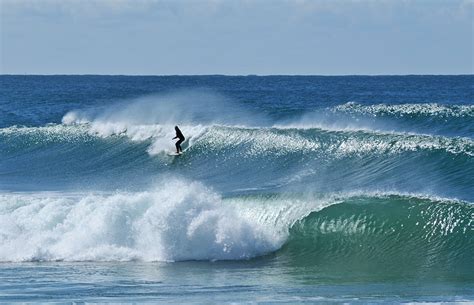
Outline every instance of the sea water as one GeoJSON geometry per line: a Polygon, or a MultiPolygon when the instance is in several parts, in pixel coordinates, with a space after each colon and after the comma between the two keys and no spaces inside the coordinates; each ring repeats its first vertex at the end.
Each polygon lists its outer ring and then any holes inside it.
{"type": "Polygon", "coordinates": [[[181,303],[280,302],[474,302],[474,76],[264,76],[4,76],[0,76],[0,302],[177,302],[181,303]],[[183,155],[172,157],[174,126],[178,125],[186,137],[183,155]]]}

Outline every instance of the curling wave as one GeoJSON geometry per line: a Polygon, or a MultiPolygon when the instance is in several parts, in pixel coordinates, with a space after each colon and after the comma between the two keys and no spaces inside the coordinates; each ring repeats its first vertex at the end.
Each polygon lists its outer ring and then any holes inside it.
{"type": "Polygon", "coordinates": [[[474,206],[470,203],[444,199],[410,195],[386,194],[381,196],[356,196],[345,199],[341,203],[313,213],[297,222],[292,228],[289,240],[282,252],[297,261],[301,260],[306,263],[317,264],[378,264],[390,269],[419,267],[446,270],[455,267],[473,269],[470,262],[474,247],[474,206]]]}
{"type": "Polygon", "coordinates": [[[222,198],[219,194],[198,183],[175,179],[148,191],[136,193],[88,194],[1,194],[0,203],[0,261],[120,261],[133,260],[156,261],[209,260],[244,260],[273,253],[274,260],[287,260],[296,265],[308,266],[359,265],[375,264],[394,269],[415,266],[422,269],[447,270],[451,268],[472,270],[470,260],[474,245],[474,211],[472,203],[431,197],[392,193],[376,193],[320,195],[276,194],[222,198]]]}

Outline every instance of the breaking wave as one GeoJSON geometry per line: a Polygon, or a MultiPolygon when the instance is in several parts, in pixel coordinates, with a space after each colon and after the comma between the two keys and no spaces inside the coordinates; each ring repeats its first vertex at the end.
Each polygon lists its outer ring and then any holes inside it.
{"type": "MultiPolygon", "coordinates": [[[[278,155],[296,152],[302,152],[306,153],[317,152],[331,153],[336,155],[359,154],[389,154],[410,151],[443,151],[450,154],[474,156],[474,141],[468,138],[458,137],[452,138],[448,137],[405,133],[389,133],[377,131],[361,130],[341,130],[314,128],[296,128],[266,127],[256,128],[224,126],[215,125],[209,126],[190,126],[184,125],[181,129],[186,130],[187,140],[185,144],[188,148],[194,146],[193,151],[203,146],[216,151],[220,149],[231,150],[238,148],[248,155],[253,155],[269,153],[278,155]]],[[[4,138],[10,146],[42,146],[51,143],[58,143],[87,142],[93,140],[124,137],[134,142],[150,142],[147,151],[151,156],[173,150],[171,139],[174,135],[173,126],[163,125],[141,125],[122,128],[113,125],[101,126],[85,124],[77,125],[60,125],[53,124],[43,127],[12,127],[0,129],[0,137],[4,138]]]]}
{"type": "Polygon", "coordinates": [[[419,116],[432,117],[447,118],[474,117],[474,105],[446,105],[435,103],[413,104],[384,104],[364,105],[353,102],[348,102],[348,103],[334,107],[332,111],[356,114],[361,114],[373,116],[396,116],[401,117],[406,116],[410,116],[414,117],[419,116]]]}
{"type": "Polygon", "coordinates": [[[408,260],[415,260],[417,266],[442,268],[467,267],[474,247],[474,212],[472,203],[440,198],[394,193],[337,194],[320,196],[295,194],[224,197],[201,184],[180,179],[171,179],[148,191],[133,193],[73,194],[61,193],[1,194],[0,199],[0,218],[2,225],[0,229],[0,261],[120,261],[244,260],[274,253],[276,259],[290,260],[295,264],[319,265],[362,261],[383,262],[389,269],[408,260]]]}
{"type": "Polygon", "coordinates": [[[275,230],[240,215],[235,207],[225,204],[218,195],[200,184],[175,180],[163,184],[154,190],[138,193],[92,194],[75,197],[31,194],[27,195],[6,194],[1,196],[0,217],[2,225],[0,229],[0,261],[6,261],[97,261],[134,260],[155,261],[245,259],[273,251],[281,246],[285,238],[275,230]]]}

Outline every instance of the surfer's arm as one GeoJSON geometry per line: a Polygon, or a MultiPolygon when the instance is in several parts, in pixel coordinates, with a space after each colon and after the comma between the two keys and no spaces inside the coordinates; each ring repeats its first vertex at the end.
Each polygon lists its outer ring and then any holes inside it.
{"type": "Polygon", "coordinates": [[[177,138],[179,137],[175,136],[175,137],[171,139],[173,140],[177,138]]]}

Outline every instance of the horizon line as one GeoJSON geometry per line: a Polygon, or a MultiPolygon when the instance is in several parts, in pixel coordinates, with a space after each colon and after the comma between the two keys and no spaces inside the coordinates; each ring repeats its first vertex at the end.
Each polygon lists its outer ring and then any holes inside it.
{"type": "Polygon", "coordinates": [[[361,76],[371,77],[386,76],[473,76],[474,73],[448,74],[416,74],[412,73],[408,74],[88,74],[90,73],[82,74],[67,74],[57,73],[45,74],[31,74],[25,73],[21,74],[5,73],[0,73],[0,76],[117,76],[140,77],[200,77],[209,76],[232,77],[263,77],[286,76],[295,77],[299,76],[303,76],[332,77],[338,77],[361,76]]]}

